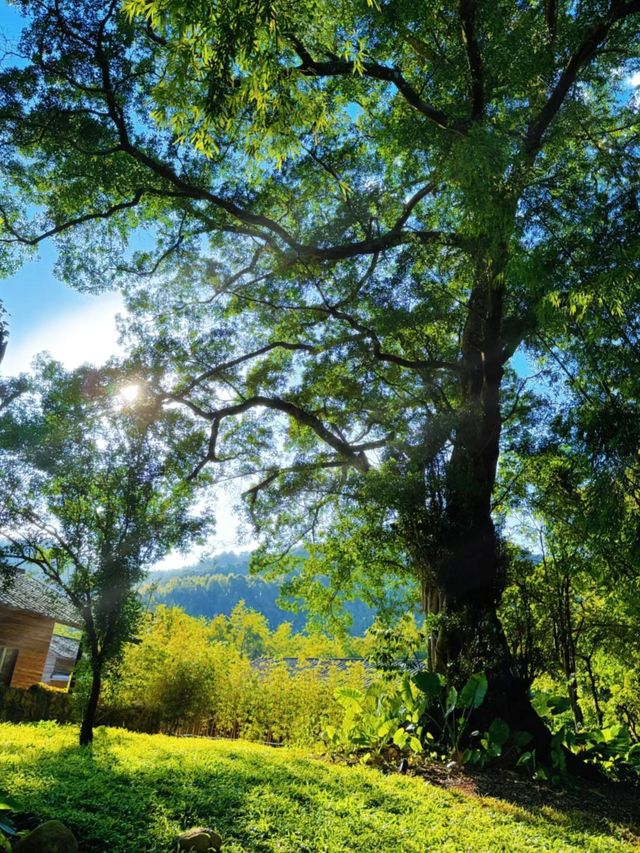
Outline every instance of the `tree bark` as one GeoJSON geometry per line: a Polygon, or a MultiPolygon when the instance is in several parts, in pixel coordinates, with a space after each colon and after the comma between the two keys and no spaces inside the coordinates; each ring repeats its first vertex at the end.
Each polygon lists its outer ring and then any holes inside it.
{"type": "Polygon", "coordinates": [[[528,685],[518,672],[497,614],[497,607],[505,585],[505,560],[500,540],[492,519],[492,495],[495,483],[502,423],[500,404],[500,391],[505,358],[501,338],[503,307],[503,272],[506,265],[505,247],[478,256],[475,269],[475,279],[469,302],[468,317],[462,338],[461,404],[444,486],[445,501],[437,552],[425,553],[422,596],[426,615],[435,619],[436,628],[429,642],[430,665],[455,684],[463,683],[473,672],[485,671],[489,684],[488,696],[479,711],[475,726],[488,726],[495,717],[502,717],[513,730],[529,731],[540,757],[548,756],[551,739],[549,731],[535,712],[529,699],[528,685]]]}
{"type": "Polygon", "coordinates": [[[101,687],[102,669],[101,661],[92,661],[92,677],[90,695],[84,710],[80,733],[80,746],[89,746],[93,740],[93,731],[100,694],[101,687]]]}

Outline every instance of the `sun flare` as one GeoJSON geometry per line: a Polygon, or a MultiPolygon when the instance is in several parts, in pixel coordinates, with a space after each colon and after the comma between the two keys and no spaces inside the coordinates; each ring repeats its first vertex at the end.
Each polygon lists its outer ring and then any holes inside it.
{"type": "Polygon", "coordinates": [[[141,386],[138,384],[130,384],[123,387],[120,391],[118,395],[124,404],[131,404],[137,401],[141,393],[141,386]]]}

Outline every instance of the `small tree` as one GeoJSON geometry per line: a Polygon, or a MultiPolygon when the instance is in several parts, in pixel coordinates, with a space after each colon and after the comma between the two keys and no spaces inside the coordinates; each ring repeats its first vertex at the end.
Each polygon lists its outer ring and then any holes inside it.
{"type": "Polygon", "coordinates": [[[206,513],[193,513],[194,485],[183,475],[193,467],[190,448],[194,445],[194,427],[175,410],[159,421],[155,408],[139,386],[129,385],[125,396],[113,370],[99,372],[85,368],[69,373],[53,362],[42,366],[29,392],[4,414],[2,427],[3,485],[0,503],[0,534],[5,572],[18,565],[38,568],[49,582],[64,593],[80,613],[84,624],[84,641],[91,668],[91,689],[82,720],[80,744],[90,744],[105,665],[118,656],[124,642],[132,637],[139,610],[136,589],[147,566],[159,560],[170,548],[184,546],[206,532],[206,513]]]}

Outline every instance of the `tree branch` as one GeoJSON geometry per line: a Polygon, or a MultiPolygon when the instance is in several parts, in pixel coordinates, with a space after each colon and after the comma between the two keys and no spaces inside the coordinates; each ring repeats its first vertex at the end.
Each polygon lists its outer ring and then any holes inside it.
{"type": "Polygon", "coordinates": [[[282,349],[290,351],[302,351],[312,353],[317,352],[317,347],[308,344],[296,343],[281,341],[277,341],[266,345],[258,349],[217,365],[202,373],[189,382],[185,387],[178,390],[174,393],[181,395],[187,394],[203,382],[213,378],[217,375],[225,371],[248,361],[252,359],[276,349],[282,349]]]}
{"type": "Polygon", "coordinates": [[[569,60],[556,85],[539,114],[528,127],[524,142],[524,152],[529,160],[533,160],[541,145],[544,135],[560,109],[568,92],[577,79],[580,72],[595,56],[601,44],[605,41],[614,25],[618,22],[640,11],[640,0],[630,0],[626,2],[612,0],[608,14],[591,29],[569,60]]]}
{"type": "Polygon", "coordinates": [[[255,408],[264,408],[286,414],[299,424],[310,428],[325,443],[331,447],[344,458],[347,463],[363,473],[369,472],[370,464],[365,454],[366,450],[384,446],[390,439],[385,439],[360,445],[352,445],[327,428],[317,416],[295,404],[277,397],[269,397],[261,395],[252,396],[238,403],[225,408],[207,412],[199,407],[195,407],[188,399],[177,394],[165,394],[165,398],[184,404],[212,423],[212,429],[207,456],[197,469],[202,470],[207,461],[217,461],[216,447],[219,425],[224,419],[236,416],[255,408]]]}
{"type": "Polygon", "coordinates": [[[466,50],[471,78],[472,121],[477,121],[483,116],[485,104],[484,85],[484,67],[483,60],[476,34],[476,19],[477,5],[476,0],[460,0],[459,7],[463,42],[466,50]]]}
{"type": "Polygon", "coordinates": [[[281,476],[288,473],[298,473],[313,472],[318,470],[334,468],[344,468],[350,464],[345,460],[338,458],[331,459],[279,468],[273,470],[264,478],[256,484],[242,493],[242,496],[248,498],[250,505],[254,505],[260,492],[267,488],[281,476]]]}
{"type": "MultiPolygon", "coordinates": [[[[248,497],[251,504],[255,503],[259,492],[267,488],[280,476],[290,473],[302,473],[334,468],[346,468],[350,463],[343,458],[334,457],[327,459],[321,459],[289,466],[281,467],[270,470],[266,477],[255,485],[244,491],[242,497],[248,497]]],[[[388,439],[381,440],[355,445],[353,450],[364,451],[384,447],[388,439]]]]}
{"type": "MultiPolygon", "coordinates": [[[[398,68],[390,67],[374,62],[363,62],[361,67],[363,75],[381,81],[392,83],[410,105],[441,128],[461,132],[462,128],[456,123],[451,121],[447,114],[426,102],[420,95],[408,82],[398,68]]],[[[328,77],[354,75],[361,69],[355,67],[355,63],[347,60],[315,61],[299,39],[290,33],[287,37],[293,45],[296,53],[302,64],[295,69],[306,76],[328,77]]]]}
{"type": "Polygon", "coordinates": [[[556,35],[557,23],[557,0],[545,0],[545,19],[550,41],[554,41],[556,35]]]}
{"type": "Polygon", "coordinates": [[[10,224],[6,210],[0,204],[0,213],[3,227],[12,235],[13,241],[0,238],[0,242],[18,242],[24,245],[34,246],[48,238],[62,233],[67,230],[90,221],[109,218],[118,212],[136,207],[140,202],[143,196],[149,189],[142,188],[137,190],[132,198],[128,201],[115,204],[101,211],[94,211],[79,217],[70,219],[45,231],[34,237],[27,237],[21,234],[10,224]]]}
{"type": "Polygon", "coordinates": [[[458,373],[462,371],[462,367],[452,362],[434,359],[409,359],[382,350],[382,345],[375,331],[361,323],[356,317],[327,304],[324,309],[331,316],[343,320],[352,328],[371,340],[375,358],[381,361],[394,364],[414,370],[448,370],[458,373]]]}

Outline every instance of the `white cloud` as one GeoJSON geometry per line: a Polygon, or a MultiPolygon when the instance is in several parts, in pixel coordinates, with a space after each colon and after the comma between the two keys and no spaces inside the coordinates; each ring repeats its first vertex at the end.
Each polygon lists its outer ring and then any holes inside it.
{"type": "Polygon", "coordinates": [[[630,86],[634,88],[640,87],[640,71],[639,71],[629,76],[625,82],[630,86]]]}
{"type": "Polygon", "coordinates": [[[57,314],[38,325],[26,335],[11,334],[5,357],[0,367],[0,371],[6,376],[29,370],[34,357],[45,350],[54,358],[60,361],[68,368],[74,368],[86,362],[98,365],[120,351],[116,326],[116,314],[123,310],[122,297],[118,294],[109,293],[94,298],[84,307],[57,314]]]}

